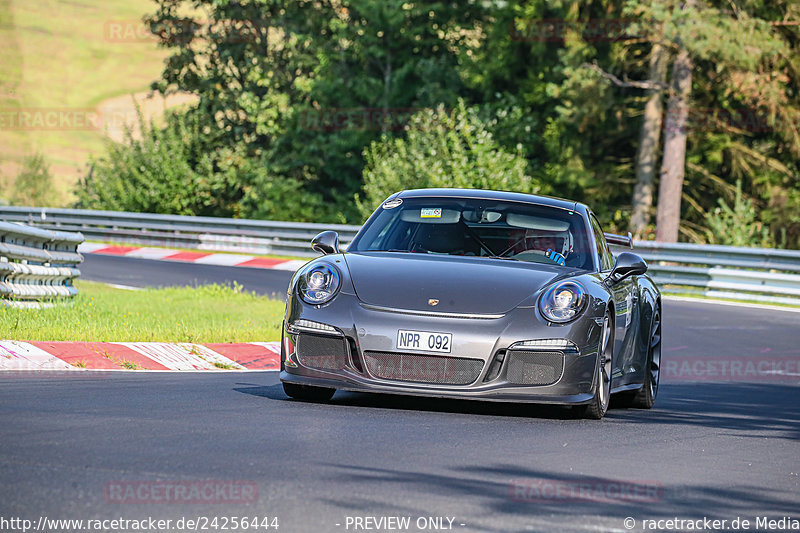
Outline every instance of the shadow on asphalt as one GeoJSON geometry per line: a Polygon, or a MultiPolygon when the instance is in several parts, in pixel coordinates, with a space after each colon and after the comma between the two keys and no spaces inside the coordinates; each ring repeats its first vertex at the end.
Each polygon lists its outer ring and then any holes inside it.
{"type": "Polygon", "coordinates": [[[432,398],[374,393],[360,393],[344,391],[338,391],[332,400],[325,402],[316,402],[293,399],[284,394],[281,383],[272,386],[236,387],[235,391],[275,400],[284,401],[300,404],[307,403],[343,407],[353,407],[410,411],[472,414],[494,416],[548,418],[559,419],[576,418],[571,408],[562,406],[553,406],[517,403],[432,398]]]}
{"type": "MultiPolygon", "coordinates": [[[[615,410],[612,414],[613,418],[634,423],[688,425],[736,431],[738,436],[746,432],[772,432],[769,436],[800,440],[800,386],[770,383],[669,383],[663,385],[654,408],[645,416],[635,410],[615,410]]],[[[762,434],[753,437],[763,438],[762,434]]]]}
{"type": "MultiPolygon", "coordinates": [[[[746,432],[769,431],[772,436],[800,440],[800,387],[790,385],[735,383],[664,383],[661,388],[655,407],[651,410],[625,409],[619,400],[612,398],[612,405],[607,417],[614,420],[633,423],[688,425],[735,431],[739,434],[746,432]]],[[[516,403],[445,399],[395,395],[358,393],[339,391],[330,402],[315,402],[335,409],[340,407],[466,414],[492,416],[552,419],[573,419],[579,417],[575,410],[567,407],[516,403]]],[[[275,401],[283,401],[301,404],[306,402],[290,399],[283,391],[281,384],[266,386],[236,387],[234,391],[266,398],[275,401]]]]}
{"type": "Polygon", "coordinates": [[[255,396],[263,397],[273,400],[289,400],[288,396],[283,391],[282,385],[280,383],[273,385],[266,386],[247,383],[236,383],[236,387],[233,388],[234,391],[255,396]]]}
{"type": "MultiPolygon", "coordinates": [[[[400,493],[438,494],[445,493],[455,498],[461,496],[474,502],[475,507],[486,511],[488,517],[507,514],[551,519],[559,515],[622,516],[644,517],[650,519],[699,516],[713,516],[729,518],[740,516],[752,518],[741,513],[750,510],[763,514],[796,515],[797,498],[786,490],[769,489],[744,483],[727,488],[707,486],[699,479],[692,484],[678,485],[662,484],[637,477],[636,470],[621,472],[613,479],[550,471],[511,464],[495,463],[483,466],[453,467],[443,473],[439,472],[334,464],[326,465],[339,472],[339,481],[359,484],[361,495],[370,494],[370,486],[395,488],[400,493]],[[632,483],[648,489],[638,496],[621,497],[609,487],[632,483]],[[558,497],[534,487],[548,486],[575,487],[574,492],[561,492],[558,497]],[[581,494],[578,487],[585,488],[581,494]]],[[[349,495],[343,498],[330,497],[327,502],[342,509],[364,511],[386,502],[382,500],[370,501],[369,497],[353,498],[349,495]]],[[[400,501],[396,501],[397,513],[404,510],[400,501]]],[[[405,512],[412,514],[414,509],[408,508],[405,512]]]]}

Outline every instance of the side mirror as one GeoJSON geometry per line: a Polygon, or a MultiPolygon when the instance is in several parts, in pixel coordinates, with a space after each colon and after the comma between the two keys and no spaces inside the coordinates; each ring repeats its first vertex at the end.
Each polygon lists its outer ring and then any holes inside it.
{"type": "Polygon", "coordinates": [[[311,246],[312,250],[316,251],[324,255],[339,253],[339,240],[338,233],[334,231],[325,231],[320,233],[312,239],[311,246]]]}
{"type": "Polygon", "coordinates": [[[647,272],[648,267],[645,261],[638,255],[628,252],[622,252],[617,257],[611,272],[605,281],[607,285],[611,286],[618,283],[628,277],[635,275],[641,275],[647,272]]]}

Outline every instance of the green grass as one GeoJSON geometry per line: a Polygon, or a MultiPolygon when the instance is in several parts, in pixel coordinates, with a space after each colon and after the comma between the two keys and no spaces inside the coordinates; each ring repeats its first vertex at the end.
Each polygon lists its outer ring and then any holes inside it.
{"type": "Polygon", "coordinates": [[[279,340],[284,308],[283,302],[243,291],[240,286],[209,285],[196,288],[184,287],[134,291],[114,288],[103,284],[85,281],[77,281],[79,293],[69,304],[42,309],[17,309],[0,306],[0,338],[14,340],[59,341],[146,341],[206,343],[213,342],[263,342],[279,340]]]}
{"type": "MultiPolygon", "coordinates": [[[[121,22],[127,27],[138,27],[138,21],[146,14],[154,12],[155,4],[150,0],[104,0],[100,2],[67,2],[55,0],[0,0],[0,110],[71,109],[93,109],[104,99],[146,90],[160,75],[167,52],[151,40],[123,40],[110,38],[109,26],[121,22]]],[[[56,181],[57,190],[65,202],[78,176],[85,173],[88,154],[102,154],[104,147],[102,130],[38,130],[24,131],[0,128],[0,197],[4,196],[24,157],[36,151],[42,152],[47,158],[56,181]]]]}

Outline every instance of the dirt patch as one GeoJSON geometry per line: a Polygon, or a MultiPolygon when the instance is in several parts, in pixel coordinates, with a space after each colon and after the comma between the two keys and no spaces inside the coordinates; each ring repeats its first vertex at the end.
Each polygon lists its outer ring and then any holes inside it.
{"type": "Polygon", "coordinates": [[[166,97],[158,93],[147,91],[138,93],[111,98],[100,103],[96,108],[100,119],[100,129],[115,142],[123,142],[125,127],[131,128],[134,139],[141,139],[141,132],[137,112],[137,105],[146,123],[152,120],[158,123],[167,109],[186,104],[197,103],[197,96],[187,93],[179,93],[170,95],[166,97]]]}

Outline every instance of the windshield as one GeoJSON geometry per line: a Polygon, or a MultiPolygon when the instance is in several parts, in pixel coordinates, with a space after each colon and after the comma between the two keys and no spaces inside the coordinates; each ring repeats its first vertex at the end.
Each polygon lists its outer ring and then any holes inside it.
{"type": "Polygon", "coordinates": [[[590,270],[594,267],[586,226],[580,213],[553,207],[498,200],[451,198],[429,198],[425,197],[389,201],[380,208],[378,214],[369,221],[362,232],[349,248],[350,252],[382,251],[510,259],[590,270]]]}

